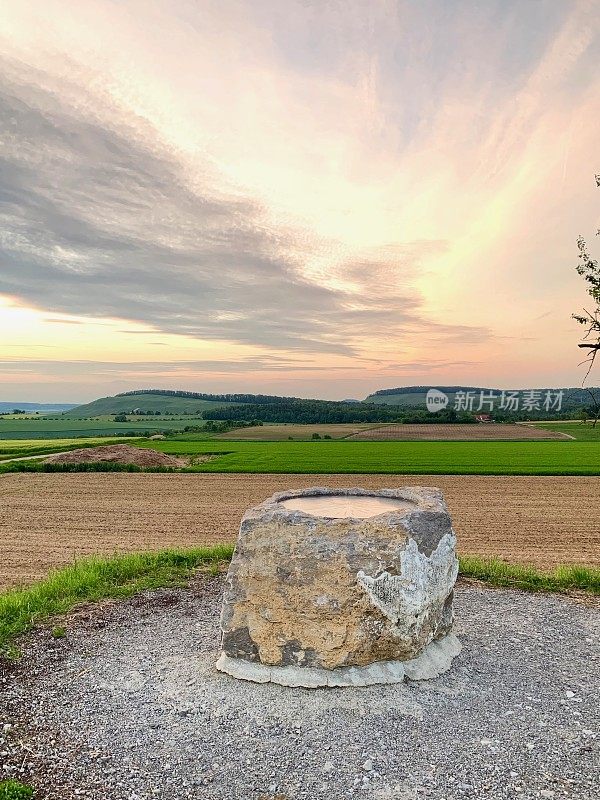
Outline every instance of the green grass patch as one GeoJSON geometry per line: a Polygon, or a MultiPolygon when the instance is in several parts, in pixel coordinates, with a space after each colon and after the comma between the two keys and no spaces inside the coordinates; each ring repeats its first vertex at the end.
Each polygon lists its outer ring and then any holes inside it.
{"type": "Polygon", "coordinates": [[[509,587],[530,591],[543,591],[564,593],[571,591],[584,591],[596,595],[600,595],[600,569],[582,566],[561,566],[551,572],[542,572],[530,566],[510,564],[497,559],[485,559],[469,556],[462,556],[460,560],[460,574],[465,577],[473,578],[496,586],[509,587]]]}
{"type": "Polygon", "coordinates": [[[191,416],[173,417],[130,415],[127,422],[115,422],[112,416],[81,419],[57,415],[51,417],[34,419],[30,418],[0,418],[0,436],[2,440],[63,439],[67,438],[108,436],[118,434],[125,435],[129,433],[141,435],[146,432],[156,433],[167,430],[182,431],[187,426],[203,426],[206,421],[191,416]]]}
{"type": "Polygon", "coordinates": [[[112,438],[91,438],[42,439],[32,440],[8,440],[0,439],[0,464],[5,460],[16,458],[25,458],[31,456],[43,455],[83,448],[125,443],[129,444],[132,440],[126,437],[112,438]]]}
{"type": "Polygon", "coordinates": [[[0,782],[0,800],[29,800],[34,797],[34,790],[30,787],[12,779],[10,780],[0,782]]]}
{"type": "Polygon", "coordinates": [[[84,447],[86,444],[95,445],[107,442],[107,440],[101,437],[97,437],[77,439],[71,437],[60,439],[22,439],[18,440],[10,439],[0,439],[0,457],[4,457],[8,453],[12,453],[16,451],[23,451],[27,452],[33,449],[48,447],[52,447],[67,446],[77,444],[84,447]]]}
{"type": "MultiPolygon", "coordinates": [[[[135,409],[139,409],[145,412],[151,411],[153,412],[160,411],[162,416],[181,416],[196,417],[206,410],[236,405],[225,401],[208,400],[199,398],[182,396],[170,396],[166,394],[156,394],[143,392],[134,394],[99,398],[89,403],[75,407],[63,413],[63,417],[75,418],[108,416],[121,413],[130,414],[135,409]]],[[[151,415],[146,419],[154,419],[151,415]]]]}
{"type": "Polygon", "coordinates": [[[148,472],[157,473],[178,472],[179,468],[166,466],[144,467],[133,464],[124,464],[117,462],[109,462],[105,461],[74,463],[45,463],[40,460],[7,462],[3,465],[0,461],[0,474],[20,472],[35,473],[70,473],[93,472],[148,472]]]}
{"type": "MultiPolygon", "coordinates": [[[[341,440],[293,441],[229,441],[210,439],[202,434],[175,435],[165,440],[131,439],[61,440],[29,441],[25,443],[0,441],[0,472],[33,471],[137,471],[142,468],[124,466],[74,465],[43,465],[25,461],[3,464],[2,459],[40,455],[100,444],[127,443],[185,457],[212,455],[217,457],[194,465],[184,470],[208,472],[331,474],[337,473],[412,474],[558,475],[600,475],[600,440],[591,435],[588,441],[489,441],[484,442],[410,441],[365,442],[341,440]]],[[[588,435],[592,429],[577,423],[562,423],[555,428],[563,431],[586,429],[588,435]]]]}
{"type": "Polygon", "coordinates": [[[177,438],[148,442],[144,440],[136,441],[136,446],[149,447],[174,455],[188,456],[214,453],[218,457],[189,468],[201,472],[332,474],[339,473],[408,474],[571,475],[600,475],[600,447],[594,442],[557,441],[511,442],[408,442],[404,441],[364,442],[341,440],[305,442],[275,441],[271,442],[211,441],[177,438]]]}
{"type": "Polygon", "coordinates": [[[172,550],[155,553],[127,554],[108,559],[93,558],[80,561],[68,567],[56,571],[43,581],[23,589],[15,589],[0,595],[0,653],[10,658],[12,648],[11,641],[34,625],[51,617],[65,613],[81,602],[96,601],[106,598],[121,598],[130,596],[142,590],[183,584],[194,570],[203,565],[210,566],[231,558],[233,549],[230,545],[188,550],[172,550]]]}
{"type": "MultiPolygon", "coordinates": [[[[12,641],[36,624],[46,622],[52,617],[66,613],[78,604],[109,598],[124,598],[146,589],[185,585],[193,571],[204,566],[208,573],[216,575],[222,562],[230,560],[233,552],[232,545],[188,550],[173,550],[151,553],[121,555],[108,559],[90,558],[54,572],[46,579],[30,587],[12,590],[0,595],[0,654],[9,659],[18,659],[19,651],[12,641]]],[[[530,591],[560,592],[581,591],[600,596],[600,569],[581,566],[560,567],[552,572],[542,572],[532,567],[509,564],[497,559],[485,559],[464,555],[460,559],[460,575],[494,585],[530,591]]],[[[51,635],[55,638],[63,638],[67,631],[62,625],[52,628],[51,635]]]]}
{"type": "Polygon", "coordinates": [[[591,441],[600,442],[600,421],[594,429],[591,422],[583,423],[580,421],[567,422],[556,423],[539,423],[529,426],[559,433],[563,433],[573,437],[579,441],[591,441]]]}

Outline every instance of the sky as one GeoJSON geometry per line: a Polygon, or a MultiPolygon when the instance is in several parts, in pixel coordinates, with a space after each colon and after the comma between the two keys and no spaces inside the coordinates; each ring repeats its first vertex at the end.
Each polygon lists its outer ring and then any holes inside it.
{"type": "Polygon", "coordinates": [[[577,346],[581,332],[570,316],[586,303],[585,285],[575,271],[578,234],[591,240],[600,223],[600,204],[593,173],[600,172],[600,0],[118,0],[0,0],[0,400],[78,402],[137,388],[174,388],[208,392],[243,391],[326,398],[362,398],[375,389],[406,385],[470,384],[501,388],[578,386],[585,373],[577,346]]]}

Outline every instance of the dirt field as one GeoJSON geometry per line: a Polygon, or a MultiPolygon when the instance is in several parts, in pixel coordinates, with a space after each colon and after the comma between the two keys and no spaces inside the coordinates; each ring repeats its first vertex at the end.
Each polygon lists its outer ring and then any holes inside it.
{"type": "Polygon", "coordinates": [[[345,438],[357,433],[378,427],[381,423],[357,424],[274,424],[238,429],[216,436],[217,439],[240,440],[266,440],[277,441],[286,440],[290,437],[297,440],[306,439],[311,439],[313,433],[318,433],[321,437],[328,435],[334,439],[345,438]]]}
{"type": "Polygon", "coordinates": [[[70,464],[76,464],[102,462],[108,462],[122,464],[130,464],[142,467],[153,467],[162,466],[176,468],[183,466],[187,463],[184,459],[179,459],[149,448],[139,448],[124,444],[111,445],[79,449],[53,455],[45,459],[45,463],[70,464]]]}
{"type": "Polygon", "coordinates": [[[379,487],[423,484],[439,486],[445,492],[459,538],[460,553],[499,557],[544,568],[570,563],[600,565],[600,526],[599,479],[595,477],[398,476],[167,474],[60,474],[12,474],[0,478],[0,588],[27,583],[44,576],[52,567],[64,565],[81,556],[129,551],[153,550],[175,546],[186,547],[234,541],[243,511],[278,490],[318,485],[379,487]]]}
{"type": "Polygon", "coordinates": [[[523,425],[495,423],[473,424],[433,424],[398,424],[379,426],[370,430],[361,431],[346,438],[354,440],[372,441],[389,440],[466,440],[470,441],[485,440],[523,440],[570,439],[570,437],[557,431],[537,429],[523,425]]]}

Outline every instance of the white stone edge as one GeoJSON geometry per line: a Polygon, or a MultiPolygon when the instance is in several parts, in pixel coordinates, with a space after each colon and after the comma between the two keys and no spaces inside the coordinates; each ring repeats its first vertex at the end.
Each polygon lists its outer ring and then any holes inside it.
{"type": "Polygon", "coordinates": [[[215,666],[218,670],[235,678],[260,683],[270,682],[289,687],[315,688],[328,687],[361,687],[379,684],[395,684],[406,680],[422,680],[435,678],[448,671],[454,658],[460,653],[462,646],[458,639],[452,632],[441,639],[430,643],[416,658],[406,661],[392,660],[377,662],[366,666],[342,667],[331,670],[288,665],[283,667],[271,666],[230,657],[222,652],[215,666]]]}

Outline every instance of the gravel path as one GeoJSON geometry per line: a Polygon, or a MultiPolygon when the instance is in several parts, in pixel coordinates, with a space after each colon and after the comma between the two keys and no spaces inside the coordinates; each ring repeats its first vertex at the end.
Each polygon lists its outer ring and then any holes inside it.
{"type": "Polygon", "coordinates": [[[92,608],[66,620],[67,637],[53,640],[48,631],[38,631],[23,640],[24,658],[17,667],[5,667],[0,686],[0,711],[5,724],[0,749],[4,772],[39,786],[36,799],[161,800],[192,798],[211,800],[334,800],[345,798],[384,800],[454,800],[458,798],[568,798],[598,800],[600,710],[598,706],[600,614],[595,609],[556,597],[460,586],[456,596],[457,632],[465,646],[450,672],[435,681],[359,689],[302,690],[240,682],[214,671],[222,579],[207,577],[188,590],[153,592],[121,603],[92,608]]]}

